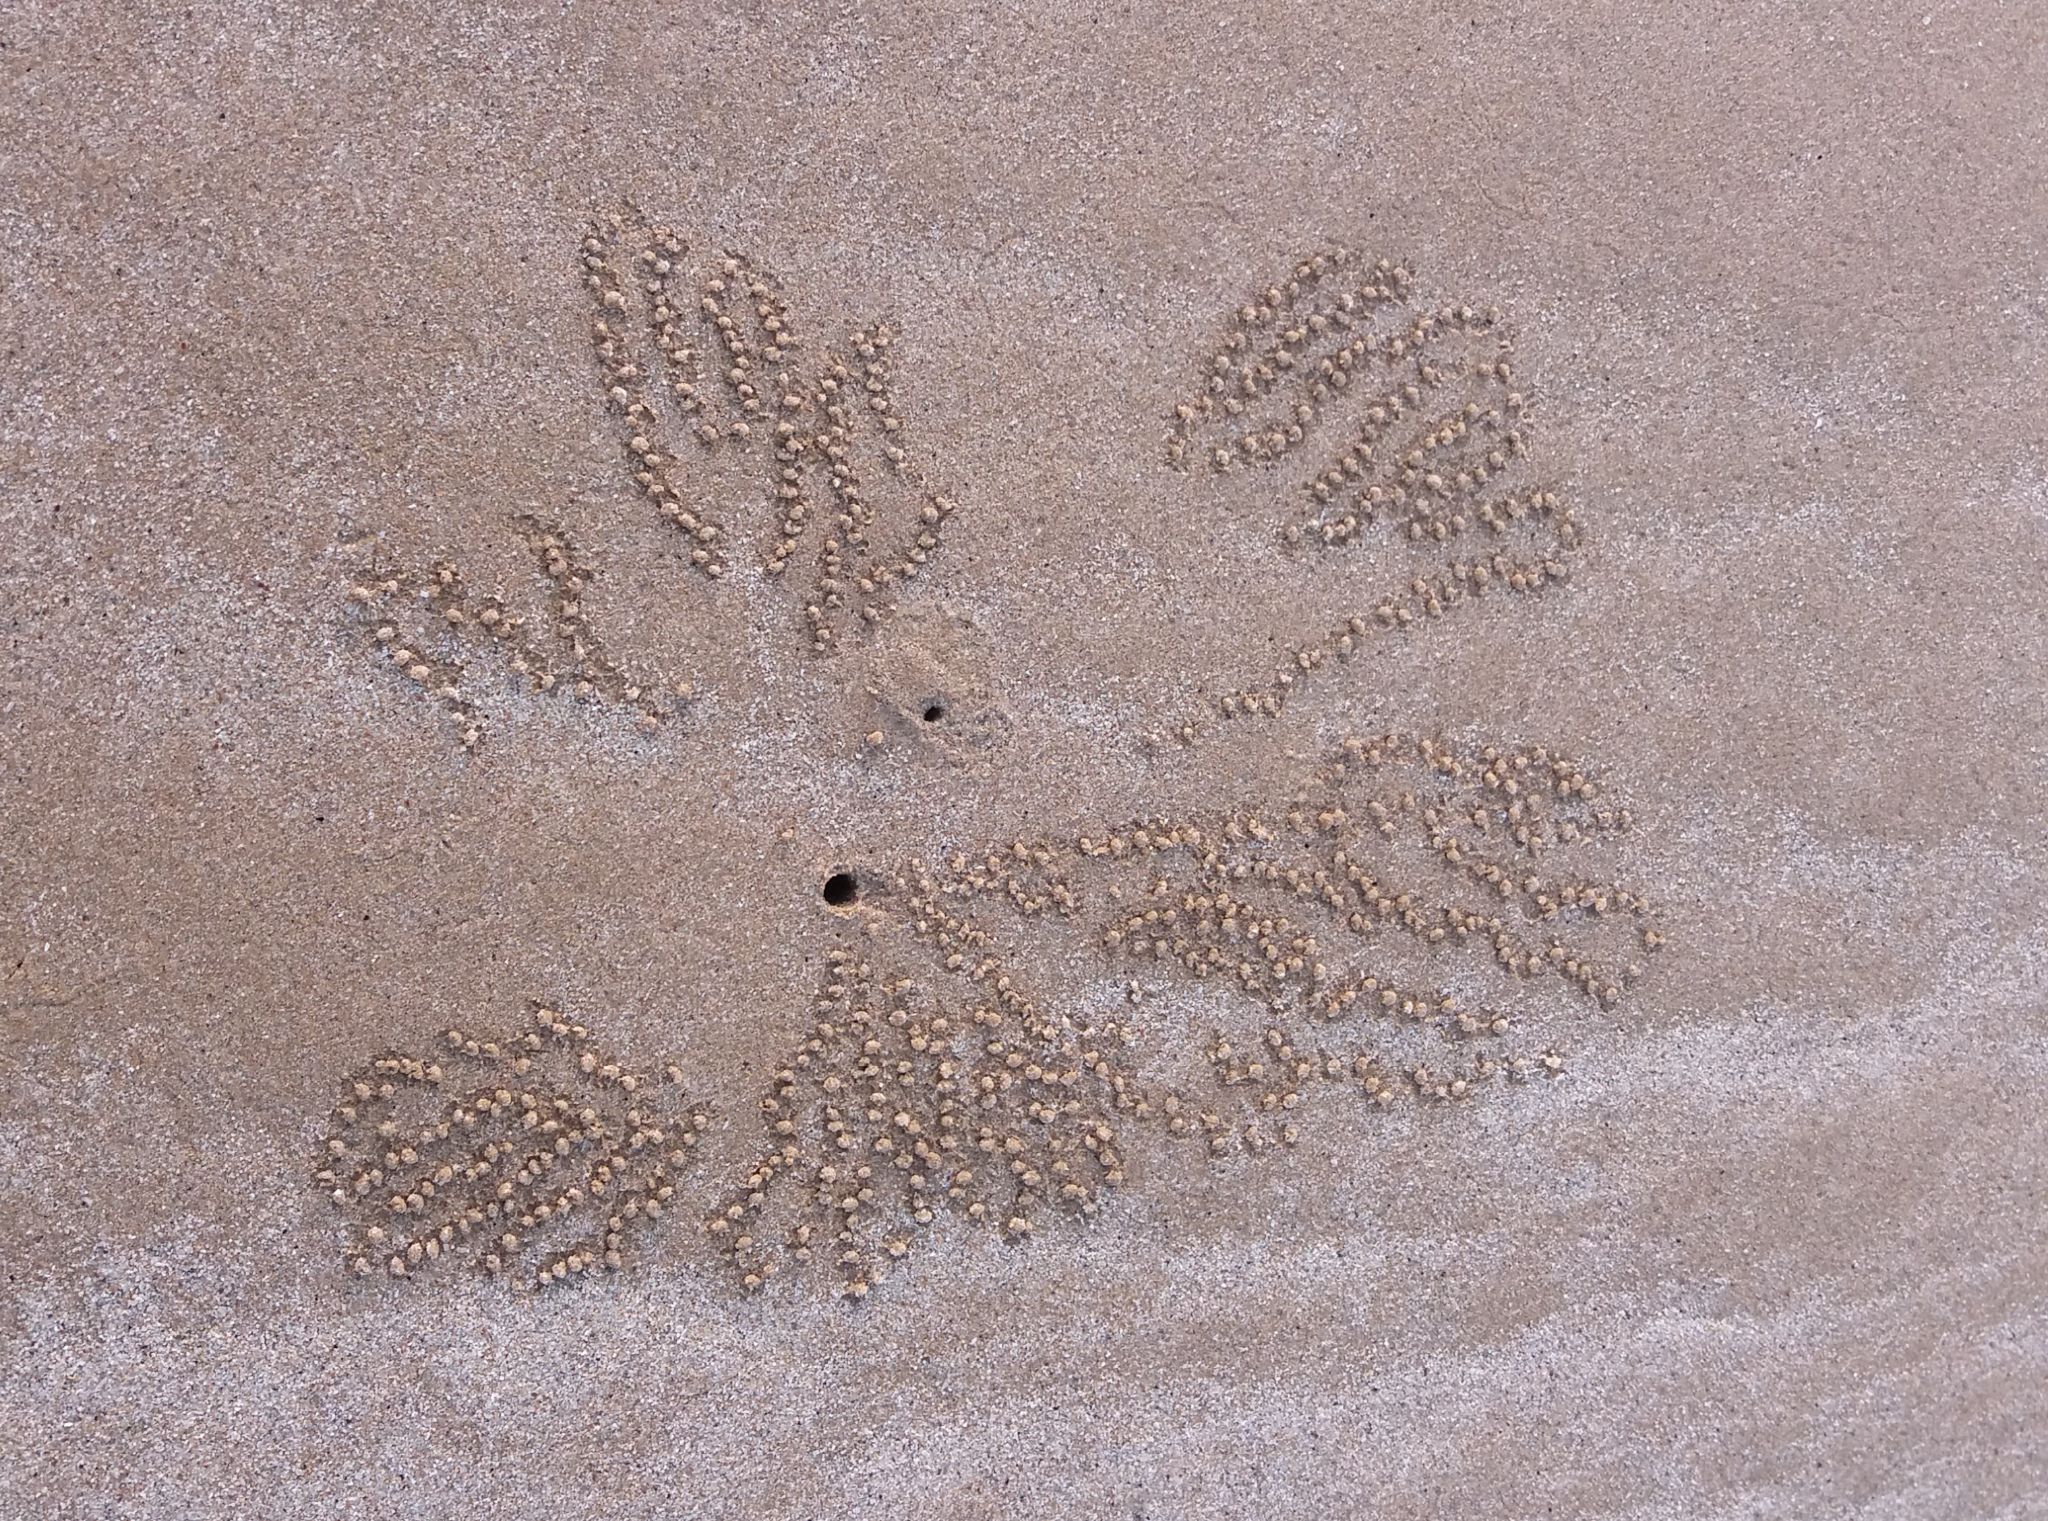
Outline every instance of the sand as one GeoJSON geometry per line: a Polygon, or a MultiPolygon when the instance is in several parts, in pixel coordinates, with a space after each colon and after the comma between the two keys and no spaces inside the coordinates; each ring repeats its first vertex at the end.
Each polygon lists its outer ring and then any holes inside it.
{"type": "MultiPolygon", "coordinates": [[[[2048,1514],[2048,823],[2048,437],[2048,29],[2029,5],[1360,7],[460,6],[404,2],[362,9],[25,5],[0,17],[0,612],[0,1264],[0,1511],[25,1516],[1115,1516],[2027,1517],[2048,1514]],[[896,883],[982,852],[1253,810],[1274,819],[1345,737],[1390,732],[1571,757],[1632,820],[1596,868],[1648,904],[1612,1001],[1389,932],[1414,976],[1515,1011],[1514,1048],[1563,1072],[1374,1102],[1347,1071],[1211,1146],[1114,1107],[1120,1179],[1015,1239],[947,1213],[857,1301],[831,1261],[794,1262],[750,1294],[702,1225],[763,1153],[759,1100],[811,1032],[826,954],[844,945],[956,1014],[993,987],[949,970],[896,883]],[[1412,272],[1418,306],[1497,308],[1535,419],[1510,489],[1553,492],[1580,533],[1563,582],[1378,627],[1383,600],[1462,551],[1286,543],[1346,422],[1317,417],[1285,461],[1175,471],[1166,445],[1238,307],[1335,245],[1412,272]],[[317,1181],[344,1081],[374,1058],[521,1024],[537,999],[596,1030],[625,1071],[676,1064],[708,1123],[664,1217],[605,1268],[533,1292],[455,1259],[354,1277],[361,1222],[317,1181]],[[892,552],[917,546],[927,501],[955,503],[914,579],[841,596],[833,654],[811,652],[824,497],[781,579],[763,575],[774,435],[677,447],[678,500],[713,502],[729,531],[715,582],[641,486],[600,371],[578,242],[611,215],[687,241],[679,281],[730,250],[771,275],[806,347],[850,359],[848,433],[892,552]],[[497,635],[444,631],[423,686],[381,652],[358,586],[459,566],[471,615],[497,594],[565,671],[555,692],[521,689],[497,635]],[[1361,613],[1370,650],[1319,657],[1276,716],[1219,716],[1361,613]],[[885,318],[892,431],[844,336],[885,318]],[[572,548],[587,586],[541,576],[547,533],[572,548]]],[[[1150,855],[1085,860],[1086,922],[991,908],[1005,962],[1065,1030],[1132,1024],[1132,1073],[1240,1104],[1217,1078],[1263,1038],[1264,1007],[1095,933],[1149,891],[1150,855]]],[[[1287,1036],[1358,1045],[1372,1014],[1287,1036]]],[[[1356,947],[1319,919],[1316,955],[1356,947]]]]}

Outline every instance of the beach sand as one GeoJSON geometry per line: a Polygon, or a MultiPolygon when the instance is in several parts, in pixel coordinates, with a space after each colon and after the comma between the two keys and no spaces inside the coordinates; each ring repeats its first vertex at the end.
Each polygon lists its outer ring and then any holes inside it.
{"type": "MultiPolygon", "coordinates": [[[[1233,1517],[1246,1515],[1974,1518],[2048,1516],[2048,430],[2048,26],[2030,5],[918,6],[125,6],[17,4],[0,22],[0,1124],[0,1510],[11,1516],[1233,1517]],[[1058,872],[1029,851],[1117,837],[1117,857],[1076,857],[1088,914],[1071,924],[988,891],[1003,962],[1080,1045],[1125,1030],[1132,1078],[1204,1094],[1263,1041],[1270,1010],[1235,977],[1294,933],[1250,924],[1217,981],[1139,955],[1143,908],[1186,902],[1132,822],[1281,818],[1344,738],[1395,733],[1482,752],[1570,757],[1631,827],[1587,846],[1638,975],[1504,977],[1495,949],[1378,930],[1400,972],[1512,1014],[1531,1077],[1376,1102],[1350,1067],[1208,1143],[1112,1106],[1118,1176],[1018,1231],[946,1210],[887,1274],[792,1259],[752,1294],[703,1226],[768,1147],[757,1105],[812,1033],[827,954],[842,946],[956,1021],[995,986],[952,967],[915,873],[1058,872]],[[1497,310],[1512,389],[1533,421],[1499,475],[1538,508],[1516,535],[1572,517],[1568,575],[1427,610],[1462,550],[1375,531],[1353,546],[1288,543],[1349,423],[1315,414],[1298,453],[1218,472],[1168,446],[1228,334],[1313,254],[1339,246],[1413,277],[1397,311],[1497,310]],[[522,1024],[537,1001],[595,1030],[624,1070],[677,1068],[706,1128],[623,1262],[532,1291],[470,1250],[388,1272],[325,1146],[366,1062],[522,1024]],[[791,395],[808,429],[839,394],[860,483],[915,576],[819,591],[828,487],[774,577],[777,387],[750,414],[709,365],[715,448],[677,437],[675,500],[727,529],[707,544],[642,483],[581,240],[609,219],[632,318],[646,228],[674,231],[678,328],[718,349],[695,282],[720,278],[745,327],[758,269],[815,379],[845,359],[844,392],[791,395]],[[482,610],[523,619],[555,690],[526,687],[482,610]],[[1278,692],[1277,713],[1224,718],[1223,696],[1278,692]],[[845,337],[886,319],[880,360],[845,337]]],[[[1057,1148],[1081,1122],[1032,1120],[997,1052],[991,1115],[1057,1148]]],[[[1284,1038],[1350,1052],[1373,1023],[1300,1018],[1284,1038]]],[[[1364,943],[1301,896],[1312,961],[1364,943]]],[[[1474,883],[1426,850],[1417,883],[1474,883]]],[[[586,1073],[607,1117],[640,1101],[586,1073]]]]}

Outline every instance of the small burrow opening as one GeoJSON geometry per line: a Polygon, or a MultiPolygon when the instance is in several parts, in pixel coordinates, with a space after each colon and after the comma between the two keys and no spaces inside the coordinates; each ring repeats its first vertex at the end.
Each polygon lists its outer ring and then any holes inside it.
{"type": "Polygon", "coordinates": [[[822,900],[831,908],[844,908],[853,905],[858,898],[858,884],[853,873],[846,871],[837,871],[825,878],[821,891],[822,900]]]}
{"type": "Polygon", "coordinates": [[[946,713],[946,709],[942,701],[934,699],[925,706],[922,713],[923,721],[928,724],[935,724],[943,720],[946,713]]]}

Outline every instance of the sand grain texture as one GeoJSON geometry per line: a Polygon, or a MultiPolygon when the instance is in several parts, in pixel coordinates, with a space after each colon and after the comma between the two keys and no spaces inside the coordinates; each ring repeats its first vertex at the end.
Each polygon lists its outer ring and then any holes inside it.
{"type": "MultiPolygon", "coordinates": [[[[2048,1515],[2048,743],[2048,23],[2031,4],[1355,7],[467,6],[399,2],[363,8],[18,4],[0,16],[0,946],[0,1512],[26,1517],[1243,1515],[2018,1518],[2048,1515]],[[1343,737],[1390,731],[1577,757],[1636,821],[1601,866],[1652,900],[1668,942],[1613,1002],[1529,984],[1530,1051],[1559,1051],[1565,1071],[1446,1102],[1305,1092],[1296,1143],[1210,1156],[1135,1121],[1088,1220],[1048,1210],[1024,1241],[950,1217],[856,1304],[799,1264],[746,1295],[698,1225],[758,1154],[757,1101],[806,1032],[829,949],[865,945],[944,992],[884,891],[839,911],[819,901],[834,870],[885,887],[906,861],[1284,803],[1343,737]],[[1411,270],[1422,300],[1498,309],[1535,417],[1514,492],[1553,491],[1584,536],[1540,598],[1486,594],[1315,668],[1274,717],[1216,712],[1461,550],[1288,544],[1339,422],[1276,465],[1175,472],[1172,418],[1236,310],[1300,257],[1338,243],[1411,270]],[[671,1214],[618,1272],[529,1294],[450,1261],[407,1282],[346,1272],[347,1222],[311,1183],[340,1083],[370,1057],[524,1021],[535,999],[589,1021],[625,1064],[676,1061],[712,1119],[671,1214]],[[802,344],[800,482],[772,475],[774,418],[708,453],[730,571],[639,485],[630,402],[607,397],[578,242],[616,212],[771,273],[802,344]],[[847,506],[828,445],[847,448],[888,549],[915,547],[931,491],[958,499],[919,572],[834,611],[835,654],[811,654],[822,523],[847,506]],[[561,688],[519,690],[512,642],[464,626],[462,708],[375,646],[381,616],[348,596],[373,574],[445,624],[458,566],[466,611],[519,615],[561,688]],[[854,332],[887,319],[887,400],[831,435],[828,347],[866,401],[854,332]],[[775,487],[809,492],[820,517],[780,529],[775,487]]],[[[1263,1039],[1256,1008],[1023,915],[1003,951],[1067,1018],[1133,1020],[1146,1082],[1208,1083],[1212,1026],[1263,1039]]],[[[1444,972],[1464,997],[1491,998],[1488,951],[1444,972]]]]}

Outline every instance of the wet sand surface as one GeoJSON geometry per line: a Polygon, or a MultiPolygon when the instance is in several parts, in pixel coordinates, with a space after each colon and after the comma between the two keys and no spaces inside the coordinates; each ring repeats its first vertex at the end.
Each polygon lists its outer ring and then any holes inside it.
{"type": "Polygon", "coordinates": [[[2029,6],[1886,7],[927,7],[20,6],[0,20],[0,1267],[0,1484],[21,1516],[561,1515],[1225,1517],[1278,1507],[1347,1515],[2027,1517],[2048,1514],[2048,821],[2048,193],[2048,28],[2029,6]],[[559,1079],[622,1137],[653,1123],[599,1057],[707,1118],[664,1123],[665,1210],[584,1259],[534,1293],[541,1257],[435,1199],[390,1216],[375,1168],[378,1060],[471,1061],[444,1032],[518,1031],[539,1005],[593,1031],[593,1069],[559,1079]],[[1233,366],[1268,342],[1315,350],[1320,292],[1381,283],[1380,327],[1434,314],[1410,370],[1455,340],[1514,357],[1446,436],[1340,463],[1372,385],[1280,363],[1278,422],[1238,449],[1233,366]],[[983,1173],[920,1220],[895,1198],[957,1106],[983,1173]],[[1530,823],[1498,784],[1519,775],[1562,833],[1542,887],[1473,875],[1530,823]],[[877,1164],[851,1264],[812,1170],[839,1149],[877,1164]],[[1370,860],[1380,777],[1401,859],[1336,911],[1310,879],[1370,860]],[[1327,546],[1315,526],[1377,489],[1370,532],[1327,546]],[[1347,736],[1411,746],[1324,781],[1347,736]],[[1321,996],[1369,966],[1383,981],[1337,1019],[1321,996]],[[674,234],[672,317],[644,287],[674,234]],[[797,1060],[818,1095],[762,1113],[797,1060]],[[751,333],[739,392],[719,315],[751,333]],[[1512,1020],[1462,1032],[1436,998],[1512,1020]],[[768,307],[802,339],[782,378],[768,307]],[[408,1263],[422,1217],[457,1234],[408,1263]],[[1509,967],[1494,915],[1543,963],[1509,967]],[[1421,985],[1426,1018],[1378,1002],[1421,985]]]}

